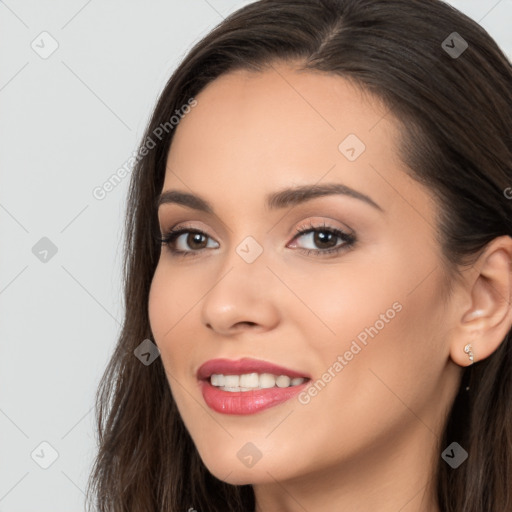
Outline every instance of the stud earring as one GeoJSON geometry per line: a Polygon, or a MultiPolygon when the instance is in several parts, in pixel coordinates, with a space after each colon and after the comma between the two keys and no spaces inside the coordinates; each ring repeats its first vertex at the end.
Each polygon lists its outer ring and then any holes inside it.
{"type": "Polygon", "coordinates": [[[474,355],[472,351],[472,347],[471,344],[467,344],[464,348],[464,352],[467,354],[468,354],[470,361],[470,365],[473,364],[474,360],[474,355]]]}

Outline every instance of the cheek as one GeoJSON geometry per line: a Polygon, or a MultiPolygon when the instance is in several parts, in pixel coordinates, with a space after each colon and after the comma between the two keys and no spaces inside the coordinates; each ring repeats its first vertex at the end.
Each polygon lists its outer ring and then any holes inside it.
{"type": "Polygon", "coordinates": [[[155,342],[160,351],[160,356],[170,390],[180,411],[187,411],[192,405],[187,403],[191,389],[184,393],[184,389],[189,387],[193,377],[190,364],[193,359],[195,334],[187,329],[189,317],[195,311],[191,308],[198,298],[193,286],[184,286],[185,277],[160,264],[156,269],[149,293],[148,310],[150,324],[155,342]]]}
{"type": "Polygon", "coordinates": [[[191,313],[191,309],[201,295],[193,285],[185,286],[184,279],[184,274],[180,275],[160,263],[156,269],[151,285],[149,294],[148,309],[149,320],[154,339],[161,352],[161,356],[166,370],[172,370],[170,354],[170,350],[172,346],[172,354],[177,356],[179,351],[187,348],[191,343],[173,343],[178,334],[183,338],[183,328],[186,324],[186,316],[191,313]]]}
{"type": "MultiPolygon", "coordinates": [[[[315,321],[308,328],[305,322],[303,329],[307,334],[312,352],[312,360],[318,361],[313,394],[305,393],[299,407],[301,426],[304,430],[318,433],[318,437],[333,438],[333,431],[344,432],[343,439],[330,445],[333,460],[352,451],[356,453],[364,444],[373,443],[378,446],[381,441],[389,436],[399,435],[404,427],[416,419],[412,411],[422,417],[431,405],[437,382],[446,360],[438,330],[442,323],[442,306],[439,302],[439,275],[433,277],[412,292],[409,278],[396,279],[387,273],[367,282],[368,288],[359,288],[345,278],[349,291],[342,292],[334,304],[319,295],[314,302],[315,286],[310,287],[311,308],[324,313],[322,319],[335,331],[336,335],[318,336],[320,331],[319,322],[315,321]]],[[[319,465],[324,454],[317,457],[319,465]]],[[[309,448],[316,453],[313,443],[309,448]]]]}
{"type": "Polygon", "coordinates": [[[379,263],[372,262],[355,255],[347,257],[343,264],[335,266],[319,266],[312,271],[288,269],[283,268],[281,272],[286,278],[286,283],[300,300],[294,300],[292,296],[282,307],[283,314],[292,322],[298,324],[299,329],[313,349],[342,349],[358,336],[362,340],[369,336],[366,329],[376,325],[379,335],[389,330],[389,326],[400,322],[400,316],[405,316],[398,311],[406,300],[406,291],[409,285],[408,277],[398,270],[400,266],[399,261],[394,268],[386,263],[382,256],[378,259],[379,263]]]}
{"type": "Polygon", "coordinates": [[[435,267],[434,254],[423,255],[423,259],[402,254],[381,254],[371,260],[348,262],[349,272],[341,265],[338,275],[330,268],[321,268],[310,277],[289,274],[287,282],[299,297],[304,297],[309,311],[300,302],[285,308],[290,320],[298,325],[303,337],[308,342],[318,377],[330,378],[324,371],[341,377],[330,379],[338,383],[327,387],[358,389],[370,398],[361,402],[375,405],[381,400],[393,399],[392,390],[414,399],[427,392],[446,361],[442,332],[444,307],[439,298],[443,277],[438,270],[428,274],[435,267]],[[340,366],[339,355],[344,359],[340,366]]]}
{"type": "Polygon", "coordinates": [[[197,314],[195,310],[201,299],[208,290],[208,284],[201,273],[187,268],[182,268],[167,260],[168,256],[163,252],[152,281],[149,295],[148,310],[152,331],[157,341],[164,342],[172,338],[173,333],[182,329],[185,320],[191,315],[197,314]]]}

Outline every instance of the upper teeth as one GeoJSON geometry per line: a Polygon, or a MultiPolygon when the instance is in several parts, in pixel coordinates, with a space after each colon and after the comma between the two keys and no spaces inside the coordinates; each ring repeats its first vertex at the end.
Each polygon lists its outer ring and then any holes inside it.
{"type": "Polygon", "coordinates": [[[247,391],[257,389],[271,388],[275,386],[281,388],[298,385],[302,384],[305,380],[304,378],[291,378],[285,375],[276,376],[272,374],[266,373],[261,374],[255,373],[248,373],[250,374],[234,375],[212,374],[210,380],[212,385],[220,388],[226,391],[247,391]]]}

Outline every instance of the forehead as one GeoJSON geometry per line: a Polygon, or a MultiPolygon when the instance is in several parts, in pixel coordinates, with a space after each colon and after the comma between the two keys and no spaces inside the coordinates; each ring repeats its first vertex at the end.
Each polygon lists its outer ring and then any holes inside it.
{"type": "MultiPolygon", "coordinates": [[[[194,142],[205,148],[212,143],[211,151],[235,147],[242,142],[245,147],[252,140],[255,144],[262,143],[258,156],[269,155],[273,157],[287,149],[293,148],[294,152],[288,155],[291,159],[298,151],[304,141],[314,141],[317,151],[338,156],[338,144],[349,134],[355,134],[368,146],[378,149],[389,145],[390,140],[382,141],[382,129],[372,133],[377,124],[384,122],[388,140],[395,131],[393,123],[384,119],[388,109],[373,97],[342,77],[324,73],[298,70],[285,64],[275,65],[260,72],[239,70],[221,76],[209,84],[197,97],[198,105],[189,116],[185,116],[178,127],[173,144],[179,145],[184,137],[194,136],[194,142]],[[324,144],[318,145],[319,140],[324,140],[324,144]]],[[[313,149],[310,144],[300,152],[301,159],[313,149]]]]}
{"type": "Polygon", "coordinates": [[[318,182],[322,180],[340,182],[381,198],[379,204],[384,206],[395,198],[398,189],[405,187],[408,194],[420,186],[406,175],[396,148],[400,134],[397,124],[384,105],[343,77],[319,72],[302,71],[285,64],[276,65],[261,72],[239,70],[223,75],[209,84],[196,98],[198,104],[178,125],[168,158],[164,189],[186,187],[207,196],[222,190],[224,200],[250,201],[275,189],[318,182]],[[395,187],[384,186],[386,180],[394,183],[395,187]]]}

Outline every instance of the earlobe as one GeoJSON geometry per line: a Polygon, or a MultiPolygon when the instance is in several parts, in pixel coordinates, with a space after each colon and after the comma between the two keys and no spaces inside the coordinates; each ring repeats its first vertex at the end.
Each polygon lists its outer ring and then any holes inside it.
{"type": "Polygon", "coordinates": [[[452,360],[460,366],[467,366],[489,357],[492,353],[496,351],[512,327],[512,238],[508,236],[497,237],[492,241],[474,264],[471,272],[468,272],[466,291],[469,295],[469,305],[462,313],[456,333],[451,342],[450,353],[452,360]]]}
{"type": "Polygon", "coordinates": [[[471,344],[467,344],[464,348],[464,352],[468,355],[470,363],[468,364],[473,364],[474,362],[474,355],[472,350],[472,346],[471,344]]]}
{"type": "MultiPolygon", "coordinates": [[[[475,347],[476,343],[474,341],[466,342],[469,340],[459,338],[458,339],[454,339],[450,349],[450,357],[456,364],[462,367],[467,367],[485,358],[481,353],[475,351],[475,347]]],[[[477,332],[473,339],[478,339],[477,332]]]]}

